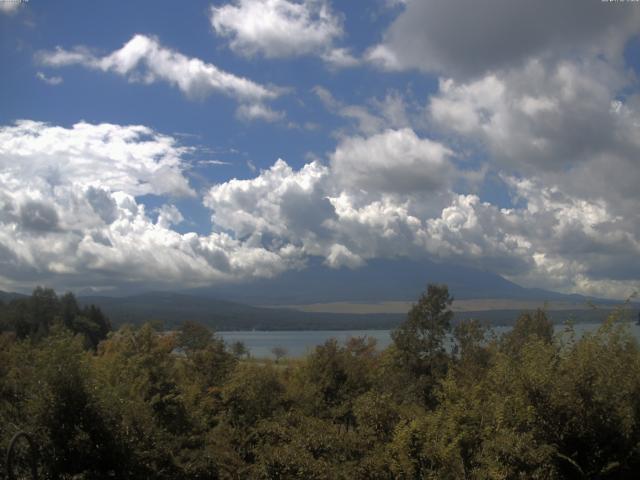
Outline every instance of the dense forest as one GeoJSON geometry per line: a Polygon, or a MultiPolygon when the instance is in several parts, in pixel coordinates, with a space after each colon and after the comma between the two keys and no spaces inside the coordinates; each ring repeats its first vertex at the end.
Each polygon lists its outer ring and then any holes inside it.
{"type": "Polygon", "coordinates": [[[59,297],[51,290],[37,288],[31,297],[0,304],[0,445],[3,450],[17,431],[28,432],[36,447],[41,478],[84,479],[394,479],[635,478],[640,470],[640,351],[637,341],[630,335],[623,308],[615,313],[594,332],[578,338],[569,324],[563,333],[554,335],[551,322],[542,310],[520,314],[511,332],[498,336],[478,321],[452,322],[451,299],[446,286],[430,285],[394,332],[392,345],[381,352],[370,338],[353,338],[344,345],[329,340],[305,358],[274,361],[248,358],[242,345],[228,346],[205,327],[186,321],[178,332],[166,333],[150,324],[111,331],[110,323],[98,307],[80,307],[71,293],[59,297]]]}

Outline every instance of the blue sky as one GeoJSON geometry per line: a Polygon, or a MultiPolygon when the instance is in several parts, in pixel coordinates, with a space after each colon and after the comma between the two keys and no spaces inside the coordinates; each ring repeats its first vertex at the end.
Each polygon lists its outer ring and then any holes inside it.
{"type": "Polygon", "coordinates": [[[487,0],[482,10],[470,0],[452,2],[387,0],[332,2],[328,0],[231,0],[211,2],[30,2],[3,1],[0,10],[0,192],[0,289],[20,290],[42,282],[61,288],[119,289],[142,282],[152,288],[210,285],[278,275],[287,270],[304,268],[310,258],[320,258],[328,268],[359,268],[373,258],[424,258],[467,265],[495,272],[524,285],[624,298],[639,286],[640,220],[638,216],[640,172],[640,100],[637,77],[640,66],[640,7],[632,2],[569,1],[562,4],[487,0]]]}

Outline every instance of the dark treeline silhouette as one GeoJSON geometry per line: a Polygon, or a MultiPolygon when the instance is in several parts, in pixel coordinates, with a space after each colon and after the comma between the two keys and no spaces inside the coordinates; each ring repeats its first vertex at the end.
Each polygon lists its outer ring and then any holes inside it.
{"type": "Polygon", "coordinates": [[[100,308],[93,305],[80,307],[73,293],[67,292],[59,298],[53,289],[37,287],[30,297],[16,298],[5,304],[0,301],[0,332],[12,332],[18,340],[30,339],[34,341],[48,335],[52,327],[60,324],[73,333],[82,335],[87,345],[95,349],[100,341],[104,340],[111,329],[111,325],[108,318],[103,314],[100,308]]]}
{"type": "Polygon", "coordinates": [[[109,322],[96,307],[80,309],[70,293],[59,298],[50,290],[36,289],[31,297],[0,306],[0,443],[4,448],[17,430],[27,431],[37,445],[41,477],[67,479],[390,479],[635,478],[640,468],[640,350],[620,312],[616,312],[594,332],[577,337],[569,324],[564,333],[554,335],[552,324],[542,310],[521,314],[510,332],[499,337],[474,319],[452,325],[451,298],[446,286],[430,285],[392,335],[392,346],[380,352],[371,338],[352,338],[343,345],[331,339],[303,359],[290,359],[282,355],[278,362],[249,358],[242,344],[228,346],[205,326],[186,321],[177,333],[158,332],[151,324],[109,332],[109,322]]]}

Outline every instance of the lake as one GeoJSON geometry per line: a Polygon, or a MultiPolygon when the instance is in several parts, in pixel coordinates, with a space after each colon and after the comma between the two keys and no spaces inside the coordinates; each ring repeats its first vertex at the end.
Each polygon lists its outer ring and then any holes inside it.
{"type": "MultiPolygon", "coordinates": [[[[384,349],[391,343],[390,330],[323,330],[321,331],[240,331],[218,332],[216,333],[228,343],[242,341],[248,349],[252,357],[262,358],[273,357],[271,350],[275,347],[282,347],[286,349],[288,357],[300,357],[312,352],[315,347],[322,344],[329,339],[334,338],[343,343],[351,337],[370,337],[376,340],[379,349],[384,349]]],[[[578,336],[598,328],[599,323],[578,323],[573,326],[575,331],[578,336]]],[[[640,326],[630,322],[629,327],[633,335],[640,341],[640,326]]],[[[494,332],[499,335],[507,331],[512,327],[493,327],[494,332]]],[[[556,325],[555,329],[557,333],[565,329],[565,325],[556,325]]]]}

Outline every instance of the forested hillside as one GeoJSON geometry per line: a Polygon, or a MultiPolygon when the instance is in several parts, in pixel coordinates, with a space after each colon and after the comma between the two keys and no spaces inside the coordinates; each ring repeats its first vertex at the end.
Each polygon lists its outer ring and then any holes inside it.
{"type": "Polygon", "coordinates": [[[343,345],[330,340],[305,358],[275,362],[247,358],[240,346],[228,346],[203,326],[187,321],[177,333],[168,334],[155,330],[151,324],[108,332],[109,322],[96,307],[79,308],[70,294],[59,298],[49,290],[37,289],[32,297],[2,306],[0,345],[0,445],[4,449],[16,431],[28,431],[37,447],[39,469],[43,478],[86,479],[286,479],[635,478],[640,468],[640,348],[628,331],[624,310],[616,311],[595,333],[576,338],[570,326],[558,337],[543,311],[521,314],[511,332],[498,337],[475,320],[452,325],[448,288],[431,284],[393,334],[393,345],[382,352],[367,338],[355,338],[343,345]],[[453,349],[445,349],[445,339],[451,334],[455,340],[453,349]]]}

